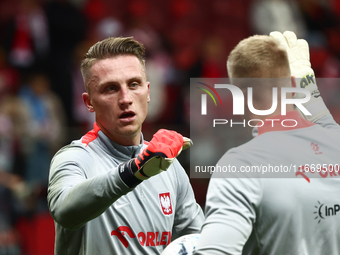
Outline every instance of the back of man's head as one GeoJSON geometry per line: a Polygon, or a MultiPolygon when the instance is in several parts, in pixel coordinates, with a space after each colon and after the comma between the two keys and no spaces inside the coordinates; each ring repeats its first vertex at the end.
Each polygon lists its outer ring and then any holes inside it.
{"type": "MultiPolygon", "coordinates": [[[[292,86],[290,69],[288,57],[286,50],[277,39],[266,35],[254,35],[243,40],[232,50],[228,58],[227,65],[228,73],[231,83],[237,86],[243,90],[244,94],[247,94],[248,88],[253,88],[252,96],[254,108],[261,110],[268,109],[272,106],[273,88],[277,88],[277,95],[280,104],[281,89],[279,88],[292,86]]],[[[280,110],[280,106],[276,109],[280,110]]],[[[288,95],[290,98],[292,95],[288,95]]]]}
{"type": "Polygon", "coordinates": [[[88,91],[88,82],[92,75],[90,70],[94,63],[100,60],[104,59],[123,55],[127,55],[136,56],[145,70],[145,63],[144,59],[145,51],[144,45],[130,37],[111,37],[98,42],[91,47],[86,54],[81,64],[81,71],[85,85],[86,90],[88,91]]]}
{"type": "Polygon", "coordinates": [[[243,40],[232,50],[228,58],[227,67],[229,78],[290,78],[290,73],[289,63],[285,47],[281,46],[278,40],[272,37],[264,35],[254,35],[243,40]]]}

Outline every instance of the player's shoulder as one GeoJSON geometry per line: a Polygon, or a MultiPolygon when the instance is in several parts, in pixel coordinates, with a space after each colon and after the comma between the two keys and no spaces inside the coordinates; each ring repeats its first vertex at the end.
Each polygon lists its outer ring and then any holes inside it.
{"type": "Polygon", "coordinates": [[[78,161],[76,160],[82,161],[90,158],[91,157],[90,148],[85,144],[80,141],[82,140],[74,140],[69,144],[63,147],[57,151],[52,160],[52,162],[58,159],[58,160],[69,161],[78,161]]]}
{"type": "Polygon", "coordinates": [[[318,125],[311,125],[313,126],[295,129],[266,132],[258,135],[249,141],[237,147],[228,150],[224,157],[228,157],[228,159],[236,160],[241,159],[243,160],[259,158],[268,158],[269,155],[290,155],[290,152],[309,147],[312,142],[317,143],[330,145],[340,142],[340,133],[336,130],[328,129],[318,125]]]}
{"type": "Polygon", "coordinates": [[[258,135],[252,139],[245,143],[236,147],[230,149],[222,156],[221,160],[232,162],[244,162],[252,163],[258,159],[263,159],[268,157],[268,155],[272,155],[276,153],[280,154],[283,151],[297,144],[297,140],[301,139],[302,135],[297,135],[295,131],[291,130],[292,131],[278,131],[268,132],[258,135]]]}
{"type": "Polygon", "coordinates": [[[336,141],[340,141],[340,128],[329,128],[328,126],[324,126],[317,124],[311,125],[311,126],[285,130],[284,129],[279,131],[267,132],[257,136],[249,142],[249,146],[255,146],[260,144],[264,144],[268,146],[272,145],[276,145],[278,147],[289,147],[302,145],[304,142],[313,141],[321,141],[330,143],[334,143],[336,141]]]}

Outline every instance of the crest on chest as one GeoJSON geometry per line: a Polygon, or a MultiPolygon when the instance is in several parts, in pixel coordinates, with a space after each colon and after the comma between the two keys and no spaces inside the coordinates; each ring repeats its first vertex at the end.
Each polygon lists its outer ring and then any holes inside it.
{"type": "Polygon", "coordinates": [[[170,192],[166,192],[164,193],[160,193],[159,196],[159,200],[161,208],[161,209],[164,215],[169,216],[167,215],[172,215],[173,211],[171,199],[170,194],[170,192]]]}

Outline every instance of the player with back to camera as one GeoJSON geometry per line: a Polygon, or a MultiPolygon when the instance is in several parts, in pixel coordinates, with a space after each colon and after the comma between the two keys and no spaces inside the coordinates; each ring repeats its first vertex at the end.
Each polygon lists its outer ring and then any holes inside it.
{"type": "MultiPolygon", "coordinates": [[[[340,181],[337,167],[340,163],[340,128],[329,112],[320,96],[309,60],[308,43],[304,40],[298,40],[293,32],[287,31],[285,33],[273,32],[268,36],[253,36],[241,41],[230,54],[227,63],[228,74],[233,84],[238,85],[238,78],[279,78],[281,87],[300,86],[311,92],[312,97],[304,106],[312,115],[301,116],[291,105],[287,105],[287,115],[281,115],[280,95],[277,109],[271,116],[256,116],[249,112],[245,119],[261,119],[264,123],[253,129],[254,139],[240,146],[227,151],[218,162],[219,165],[233,165],[239,169],[243,166],[258,166],[262,165],[281,166],[302,166],[285,174],[275,173],[276,178],[263,178],[260,173],[256,174],[240,173],[215,173],[211,179],[208,188],[205,213],[206,217],[194,255],[246,254],[271,255],[283,254],[296,255],[338,255],[340,251],[339,195],[340,189],[340,181]],[[281,120],[286,119],[295,119],[297,126],[287,129],[279,124],[272,127],[271,121],[265,121],[265,118],[281,120]],[[320,164],[321,168],[312,167],[312,164],[320,164]]],[[[253,87],[254,107],[260,110],[268,110],[272,103],[272,88],[279,85],[275,84],[253,87]]],[[[296,93],[293,97],[303,97],[303,93],[296,93]]],[[[242,82],[240,86],[252,86],[242,82]]]]}
{"type": "Polygon", "coordinates": [[[199,232],[203,219],[202,210],[195,200],[193,191],[186,173],[176,158],[181,151],[192,145],[191,140],[174,131],[160,129],[148,144],[144,139],[140,129],[146,117],[149,98],[149,82],[147,82],[144,59],[144,46],[130,37],[107,38],[97,43],[90,48],[81,65],[86,91],[82,97],[88,110],[95,113],[94,129],[76,141],[58,151],[51,162],[48,192],[48,201],[50,212],[55,221],[56,234],[55,243],[55,255],[96,254],[160,254],[173,237],[199,232]]]}

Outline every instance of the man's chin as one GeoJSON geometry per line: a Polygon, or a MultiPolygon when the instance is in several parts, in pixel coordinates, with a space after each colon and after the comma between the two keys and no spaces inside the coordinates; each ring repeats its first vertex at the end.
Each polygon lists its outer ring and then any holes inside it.
{"type": "Polygon", "coordinates": [[[132,126],[126,126],[122,128],[117,132],[117,133],[122,136],[134,138],[137,134],[138,136],[141,132],[141,128],[137,128],[132,126]]]}

